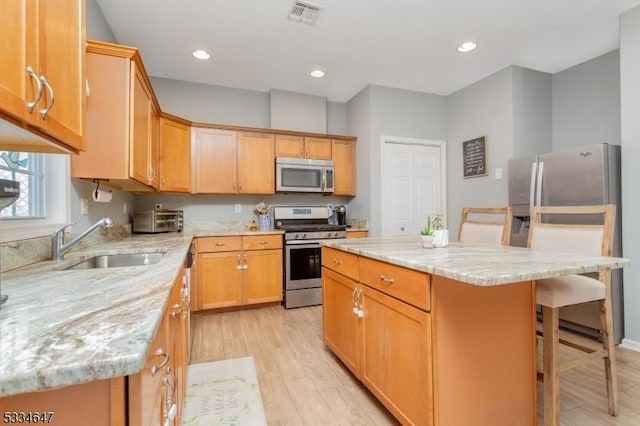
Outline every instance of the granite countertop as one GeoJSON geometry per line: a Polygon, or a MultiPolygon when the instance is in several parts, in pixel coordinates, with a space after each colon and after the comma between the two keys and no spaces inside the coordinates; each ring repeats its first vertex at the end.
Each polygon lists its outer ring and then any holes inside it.
{"type": "Polygon", "coordinates": [[[324,240],[321,245],[353,253],[385,262],[479,286],[503,285],[516,282],[621,268],[630,263],[628,259],[608,257],[590,257],[547,252],[515,247],[472,245],[453,243],[444,248],[422,249],[419,237],[398,237],[394,238],[377,238],[334,240],[324,240]]]}
{"type": "Polygon", "coordinates": [[[154,338],[167,305],[170,293],[193,237],[282,234],[279,230],[251,232],[238,230],[204,229],[180,233],[135,235],[116,241],[104,243],[68,253],[61,262],[44,261],[2,274],[2,292],[10,297],[0,309],[0,397],[8,395],[47,389],[137,373],[143,368],[150,345],[154,338]],[[166,252],[159,262],[152,265],[121,268],[70,270],[63,269],[97,255],[142,252],[166,252]]]}

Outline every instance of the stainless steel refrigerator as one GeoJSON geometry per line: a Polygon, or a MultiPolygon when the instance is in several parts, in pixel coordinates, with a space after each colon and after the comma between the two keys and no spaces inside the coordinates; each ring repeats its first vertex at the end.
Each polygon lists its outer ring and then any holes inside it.
{"type": "MultiPolygon", "coordinates": [[[[620,176],[620,146],[603,143],[569,151],[558,152],[532,157],[511,159],[508,164],[509,184],[509,203],[513,210],[511,245],[526,247],[530,210],[533,205],[555,206],[613,204],[617,205],[613,252],[613,256],[622,256],[622,246],[620,176]]],[[[561,308],[561,324],[566,327],[594,337],[598,337],[599,317],[597,303],[592,303],[561,308]]],[[[612,296],[615,342],[619,344],[624,336],[623,309],[623,287],[621,270],[613,270],[612,275],[612,296]]]]}

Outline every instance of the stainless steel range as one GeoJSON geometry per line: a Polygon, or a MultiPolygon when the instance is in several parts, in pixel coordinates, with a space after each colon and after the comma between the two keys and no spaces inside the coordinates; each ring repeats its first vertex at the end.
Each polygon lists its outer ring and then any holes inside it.
{"type": "Polygon", "coordinates": [[[321,257],[321,250],[320,241],[324,239],[342,239],[346,237],[346,227],[342,225],[335,225],[329,224],[330,209],[326,206],[275,206],[274,211],[275,228],[284,230],[285,248],[285,260],[284,304],[285,308],[291,308],[316,305],[322,304],[321,257]]]}

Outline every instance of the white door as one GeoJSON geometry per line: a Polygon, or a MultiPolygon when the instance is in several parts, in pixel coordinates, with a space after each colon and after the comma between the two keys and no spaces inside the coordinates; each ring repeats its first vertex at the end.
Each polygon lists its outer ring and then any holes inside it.
{"type": "Polygon", "coordinates": [[[446,218],[445,187],[445,142],[382,136],[382,233],[383,237],[398,236],[418,236],[426,224],[426,215],[441,214],[446,218]]]}

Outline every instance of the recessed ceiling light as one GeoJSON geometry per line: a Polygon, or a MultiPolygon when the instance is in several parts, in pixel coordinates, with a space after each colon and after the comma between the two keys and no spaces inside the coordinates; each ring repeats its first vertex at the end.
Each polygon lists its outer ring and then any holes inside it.
{"type": "Polygon", "coordinates": [[[463,53],[469,52],[473,50],[477,47],[477,43],[472,41],[468,41],[463,43],[457,47],[457,51],[463,53]]]}
{"type": "Polygon", "coordinates": [[[325,76],[325,72],[319,69],[315,69],[317,70],[313,70],[310,74],[312,77],[319,78],[325,76]]]}
{"type": "Polygon", "coordinates": [[[202,60],[206,60],[210,58],[212,56],[206,51],[201,49],[197,49],[192,51],[192,55],[196,58],[202,60]]]}

